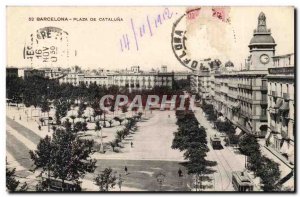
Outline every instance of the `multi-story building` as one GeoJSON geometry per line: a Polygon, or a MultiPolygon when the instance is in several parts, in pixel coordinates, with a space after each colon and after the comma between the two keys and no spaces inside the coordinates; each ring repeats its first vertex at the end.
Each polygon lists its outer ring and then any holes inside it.
{"type": "MultiPolygon", "coordinates": [[[[110,86],[114,85],[131,89],[150,89],[156,86],[167,86],[172,87],[174,82],[174,72],[161,72],[157,71],[153,72],[146,72],[140,71],[139,66],[133,66],[130,70],[116,71],[112,71],[93,73],[94,72],[84,73],[74,67],[69,71],[64,73],[63,77],[59,77],[59,83],[68,83],[76,86],[83,82],[86,85],[95,84],[103,86],[110,86]]],[[[162,66],[162,71],[167,71],[166,66],[162,66]]]]}
{"type": "Polygon", "coordinates": [[[214,102],[216,110],[237,126],[244,132],[254,134],[257,136],[264,136],[267,131],[267,81],[265,77],[268,71],[246,70],[244,71],[232,72],[215,74],[215,91],[214,102]]]}
{"type": "Polygon", "coordinates": [[[79,84],[84,82],[84,74],[76,67],[72,67],[70,71],[65,71],[63,77],[61,77],[59,78],[59,82],[60,84],[65,83],[71,84],[75,86],[78,86],[79,84]]]}
{"type": "Polygon", "coordinates": [[[152,73],[143,72],[139,73],[116,73],[108,75],[109,81],[112,81],[108,84],[120,86],[121,87],[125,87],[131,89],[150,89],[156,86],[165,86],[172,87],[174,79],[174,73],[152,73]]]}
{"type": "Polygon", "coordinates": [[[295,72],[294,65],[294,54],[286,54],[288,55],[275,56],[273,57],[274,67],[269,68],[267,77],[268,81],[268,134],[266,137],[266,144],[277,151],[282,154],[288,159],[290,163],[294,163],[294,153],[295,117],[295,112],[294,105],[295,107],[294,90],[294,76],[295,72]]]}
{"type": "Polygon", "coordinates": [[[83,77],[83,81],[82,83],[86,84],[84,85],[96,84],[102,86],[107,86],[108,84],[108,77],[105,75],[84,75],[83,77]]]}
{"type": "Polygon", "coordinates": [[[276,43],[274,39],[271,35],[270,29],[267,30],[265,13],[260,13],[258,19],[258,23],[257,27],[254,31],[253,36],[249,44],[250,54],[247,64],[246,69],[239,71],[221,72],[214,75],[215,79],[214,89],[215,89],[214,103],[216,111],[217,111],[231,121],[241,130],[246,133],[254,134],[257,136],[265,136],[267,132],[267,81],[266,76],[268,73],[268,68],[273,65],[272,57],[274,56],[276,43]]]}
{"type": "Polygon", "coordinates": [[[200,99],[200,103],[201,105],[204,100],[209,101],[211,98],[211,93],[210,95],[211,87],[211,73],[212,73],[209,69],[209,67],[208,62],[202,60],[201,65],[198,70],[193,71],[191,78],[191,90],[195,93],[197,93],[200,99]]]}

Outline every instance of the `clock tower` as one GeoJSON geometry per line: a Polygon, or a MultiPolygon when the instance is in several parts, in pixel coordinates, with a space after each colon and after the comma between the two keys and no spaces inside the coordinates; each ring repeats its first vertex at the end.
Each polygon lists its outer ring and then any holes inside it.
{"type": "Polygon", "coordinates": [[[274,39],[271,35],[271,30],[267,29],[266,22],[266,17],[265,15],[262,11],[259,15],[258,19],[258,23],[257,27],[254,31],[253,36],[248,46],[250,50],[250,70],[266,70],[273,65],[272,58],[275,54],[275,48],[276,44],[274,39]]]}

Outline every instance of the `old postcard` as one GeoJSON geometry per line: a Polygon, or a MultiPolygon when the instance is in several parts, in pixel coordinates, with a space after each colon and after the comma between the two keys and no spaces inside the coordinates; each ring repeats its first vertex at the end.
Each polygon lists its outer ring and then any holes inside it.
{"type": "Polygon", "coordinates": [[[294,55],[295,29],[295,7],[224,7],[220,6],[166,7],[52,7],[8,6],[6,10],[7,54],[6,77],[6,187],[9,192],[179,192],[295,192],[295,82],[294,55]]]}

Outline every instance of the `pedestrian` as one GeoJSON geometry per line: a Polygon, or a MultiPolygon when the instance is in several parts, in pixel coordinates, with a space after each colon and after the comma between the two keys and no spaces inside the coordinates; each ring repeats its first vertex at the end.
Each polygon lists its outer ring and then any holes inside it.
{"type": "Polygon", "coordinates": [[[168,115],[168,118],[170,118],[170,115],[168,115]]]}
{"type": "Polygon", "coordinates": [[[21,116],[19,116],[19,120],[21,120],[21,116]]]}
{"type": "Polygon", "coordinates": [[[182,177],[182,170],[179,168],[178,172],[178,176],[181,177],[182,177]]]}
{"type": "Polygon", "coordinates": [[[41,130],[41,126],[39,124],[38,129],[41,130]]]}
{"type": "Polygon", "coordinates": [[[133,146],[133,142],[131,142],[131,149],[133,146]]]}
{"type": "Polygon", "coordinates": [[[13,116],[13,120],[15,120],[15,116],[13,116]]]}
{"type": "Polygon", "coordinates": [[[124,169],[125,171],[126,176],[128,174],[128,170],[126,165],[124,169]]]}

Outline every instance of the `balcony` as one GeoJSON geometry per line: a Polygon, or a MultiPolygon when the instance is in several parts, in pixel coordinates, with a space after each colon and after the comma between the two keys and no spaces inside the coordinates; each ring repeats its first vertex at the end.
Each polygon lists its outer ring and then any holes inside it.
{"type": "Polygon", "coordinates": [[[247,89],[251,90],[252,88],[252,86],[250,85],[242,84],[238,84],[239,89],[240,88],[247,89]]]}
{"type": "Polygon", "coordinates": [[[267,99],[263,100],[260,100],[260,104],[263,105],[267,105],[268,103],[267,99]]]}
{"type": "Polygon", "coordinates": [[[276,91],[271,91],[271,95],[274,97],[278,97],[278,95],[276,91]]]}
{"type": "Polygon", "coordinates": [[[270,106],[269,111],[269,112],[273,114],[277,114],[278,113],[278,109],[272,108],[270,106]]]}
{"type": "Polygon", "coordinates": [[[251,114],[245,111],[242,111],[241,109],[240,114],[243,115],[245,117],[251,117],[251,114]]]}
{"type": "Polygon", "coordinates": [[[266,115],[260,115],[260,120],[265,121],[269,120],[268,119],[266,115]]]}
{"type": "Polygon", "coordinates": [[[290,99],[288,94],[287,93],[283,93],[283,95],[282,96],[284,100],[289,100],[290,99]]]}
{"type": "Polygon", "coordinates": [[[238,122],[236,122],[236,125],[245,132],[249,134],[253,133],[250,131],[252,130],[250,130],[245,126],[241,124],[238,122]]]}
{"type": "Polygon", "coordinates": [[[237,88],[239,86],[235,83],[230,83],[229,82],[228,87],[232,87],[237,88]]]}
{"type": "Polygon", "coordinates": [[[270,128],[273,132],[277,132],[277,126],[271,124],[270,127],[270,128]]]}

